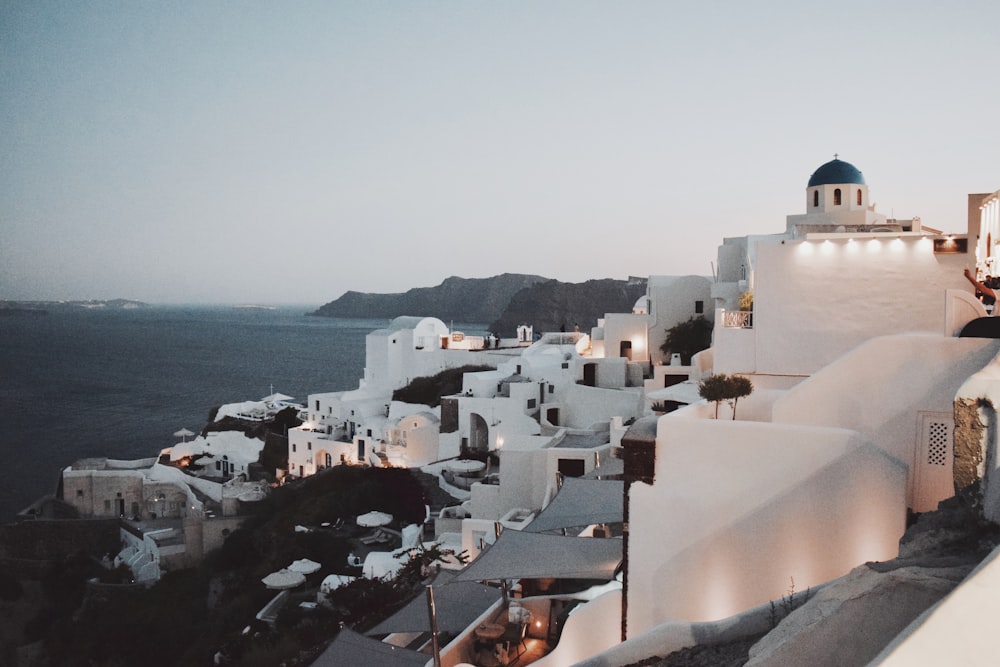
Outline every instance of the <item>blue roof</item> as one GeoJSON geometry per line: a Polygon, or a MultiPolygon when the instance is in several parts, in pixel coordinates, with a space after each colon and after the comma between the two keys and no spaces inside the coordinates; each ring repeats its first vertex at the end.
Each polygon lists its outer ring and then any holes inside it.
{"type": "Polygon", "coordinates": [[[865,184],[862,172],[850,163],[835,159],[820,166],[811,176],[808,183],[808,187],[831,184],[865,184]]]}

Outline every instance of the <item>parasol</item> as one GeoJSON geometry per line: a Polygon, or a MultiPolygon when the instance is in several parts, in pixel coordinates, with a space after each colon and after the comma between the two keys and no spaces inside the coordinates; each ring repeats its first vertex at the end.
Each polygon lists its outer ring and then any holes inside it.
{"type": "Polygon", "coordinates": [[[305,582],[305,575],[300,572],[295,572],[288,569],[283,569],[268,575],[261,580],[268,589],[277,590],[283,590],[296,587],[305,582]]]}
{"type": "Polygon", "coordinates": [[[364,527],[376,527],[383,526],[391,522],[393,519],[392,515],[378,511],[372,511],[365,514],[359,515],[356,521],[357,525],[364,527]]]}
{"type": "Polygon", "coordinates": [[[314,573],[321,568],[321,564],[312,560],[307,558],[303,558],[295,561],[289,565],[287,569],[293,572],[297,572],[306,575],[314,573]]]}

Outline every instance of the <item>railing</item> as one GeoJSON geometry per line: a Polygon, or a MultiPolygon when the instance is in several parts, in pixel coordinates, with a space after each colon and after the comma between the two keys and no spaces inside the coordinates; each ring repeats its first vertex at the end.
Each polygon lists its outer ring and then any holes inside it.
{"type": "Polygon", "coordinates": [[[753,315],[752,311],[732,311],[722,310],[723,323],[723,327],[728,328],[732,328],[753,329],[753,315]]]}

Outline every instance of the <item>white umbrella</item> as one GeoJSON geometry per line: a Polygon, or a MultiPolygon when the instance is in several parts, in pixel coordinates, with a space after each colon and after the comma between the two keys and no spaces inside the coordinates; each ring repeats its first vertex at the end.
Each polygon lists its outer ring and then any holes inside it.
{"type": "Polygon", "coordinates": [[[259,400],[263,402],[268,403],[291,400],[294,397],[279,393],[273,393],[259,400]]]}
{"type": "Polygon", "coordinates": [[[288,570],[301,573],[305,575],[312,574],[321,568],[321,564],[310,559],[304,558],[295,561],[288,566],[288,570]]]}
{"type": "Polygon", "coordinates": [[[300,572],[294,572],[288,569],[283,569],[268,575],[261,580],[268,589],[279,590],[283,590],[293,588],[298,586],[305,582],[305,575],[300,572]]]}
{"type": "Polygon", "coordinates": [[[185,428],[183,428],[173,434],[176,437],[182,437],[182,441],[186,443],[186,437],[195,435],[193,432],[185,428]]]}
{"type": "Polygon", "coordinates": [[[356,521],[357,525],[364,527],[374,527],[383,526],[391,522],[393,519],[392,515],[378,511],[372,511],[365,514],[359,515],[356,521]]]}

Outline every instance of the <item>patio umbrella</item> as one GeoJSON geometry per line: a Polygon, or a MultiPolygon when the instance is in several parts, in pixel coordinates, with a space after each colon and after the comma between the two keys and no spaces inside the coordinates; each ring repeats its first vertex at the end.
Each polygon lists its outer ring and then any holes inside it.
{"type": "Polygon", "coordinates": [[[268,575],[261,580],[268,589],[277,590],[283,590],[297,587],[305,582],[305,575],[300,572],[295,572],[288,569],[283,569],[268,575]]]}
{"type": "Polygon", "coordinates": [[[182,437],[182,441],[186,443],[186,437],[195,435],[193,432],[185,428],[183,428],[172,434],[176,437],[182,437]]]}
{"type": "Polygon", "coordinates": [[[383,526],[391,522],[393,519],[392,515],[378,511],[372,511],[365,514],[359,515],[356,520],[357,525],[364,527],[376,527],[383,526]]]}
{"type": "Polygon", "coordinates": [[[275,402],[286,401],[290,400],[294,397],[279,393],[273,393],[259,400],[263,401],[261,402],[270,403],[275,402]]]}
{"type": "Polygon", "coordinates": [[[321,564],[306,558],[303,558],[295,561],[289,565],[287,569],[293,572],[297,572],[306,575],[314,573],[321,568],[321,564]]]}

